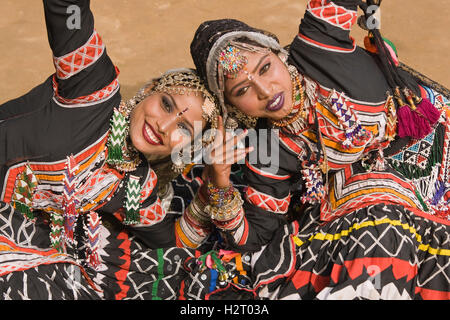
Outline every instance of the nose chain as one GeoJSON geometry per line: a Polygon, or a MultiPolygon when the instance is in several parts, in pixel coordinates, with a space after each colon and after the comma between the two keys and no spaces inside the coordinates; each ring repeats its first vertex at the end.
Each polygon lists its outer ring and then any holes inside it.
{"type": "Polygon", "coordinates": [[[188,107],[186,108],[182,111],[177,113],[176,117],[179,118],[180,117],[190,109],[188,107]]]}

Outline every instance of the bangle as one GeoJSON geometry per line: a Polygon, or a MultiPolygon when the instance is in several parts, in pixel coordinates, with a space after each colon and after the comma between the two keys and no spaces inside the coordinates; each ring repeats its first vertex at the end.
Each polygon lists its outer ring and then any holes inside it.
{"type": "Polygon", "coordinates": [[[231,183],[228,187],[222,188],[215,187],[210,181],[207,186],[207,194],[209,198],[209,203],[212,205],[219,207],[226,205],[232,201],[233,194],[235,190],[231,183]]]}
{"type": "Polygon", "coordinates": [[[237,228],[241,223],[243,219],[244,212],[245,211],[241,208],[236,216],[230,220],[226,221],[211,220],[216,226],[218,228],[222,230],[232,231],[233,230],[237,228]]]}
{"type": "Polygon", "coordinates": [[[212,223],[211,222],[210,217],[206,212],[205,214],[205,208],[206,204],[201,200],[201,198],[198,193],[196,195],[187,208],[186,213],[188,215],[188,219],[191,221],[196,222],[197,225],[202,226],[207,226],[212,223]]]}
{"type": "Polygon", "coordinates": [[[219,228],[228,230],[236,224],[234,222],[238,223],[243,216],[243,211],[242,209],[243,201],[239,192],[237,189],[233,188],[234,189],[230,201],[226,204],[221,206],[217,206],[213,203],[208,205],[203,210],[210,215],[212,220],[219,228]]]}

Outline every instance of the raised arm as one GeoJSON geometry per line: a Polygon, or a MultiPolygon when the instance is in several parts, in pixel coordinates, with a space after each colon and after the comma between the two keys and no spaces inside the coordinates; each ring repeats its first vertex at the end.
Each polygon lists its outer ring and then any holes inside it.
{"type": "Polygon", "coordinates": [[[56,71],[54,78],[55,97],[57,102],[66,105],[90,104],[105,99],[118,91],[117,77],[118,73],[106,52],[105,46],[100,36],[94,28],[94,18],[90,8],[90,0],[44,0],[45,19],[46,23],[49,43],[53,53],[53,60],[56,71]]]}
{"type": "Polygon", "coordinates": [[[357,0],[310,0],[307,5],[306,13],[299,26],[299,38],[303,41],[311,45],[324,50],[344,51],[343,52],[353,51],[355,47],[355,41],[350,36],[351,29],[357,20],[357,0]]]}
{"type": "Polygon", "coordinates": [[[90,103],[101,102],[117,92],[119,87],[116,70],[109,58],[101,38],[94,28],[94,19],[89,6],[90,0],[44,0],[43,3],[49,43],[53,54],[52,58],[56,69],[54,76],[22,96],[0,105],[0,121],[14,118],[31,113],[41,107],[43,103],[47,102],[46,98],[54,95],[56,101],[64,105],[79,105],[90,103]]]}
{"type": "Polygon", "coordinates": [[[343,92],[352,99],[372,103],[378,103],[386,100],[386,92],[388,88],[385,77],[373,55],[355,44],[355,40],[350,35],[350,31],[357,21],[359,0],[309,0],[306,12],[299,26],[299,32],[291,44],[289,51],[289,62],[295,66],[303,74],[308,76],[320,84],[325,91],[333,89],[339,92],[343,92]]]}

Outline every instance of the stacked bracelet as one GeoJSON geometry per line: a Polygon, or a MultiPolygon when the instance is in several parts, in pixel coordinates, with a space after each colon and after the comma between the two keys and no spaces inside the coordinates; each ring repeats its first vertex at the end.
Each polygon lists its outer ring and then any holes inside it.
{"type": "Polygon", "coordinates": [[[209,204],[214,206],[219,207],[226,205],[233,199],[233,194],[235,190],[235,189],[230,183],[230,186],[224,188],[220,188],[216,187],[210,182],[207,186],[207,192],[209,199],[209,204]]]}
{"type": "Polygon", "coordinates": [[[205,213],[209,214],[213,223],[221,230],[233,230],[239,225],[243,217],[244,212],[242,208],[243,202],[239,191],[232,186],[222,189],[208,186],[209,200],[209,204],[204,209],[205,213]],[[212,194],[215,190],[218,194],[212,194]]]}
{"type": "Polygon", "coordinates": [[[214,219],[212,219],[213,223],[217,226],[216,227],[222,230],[234,230],[239,226],[243,219],[244,209],[243,211],[242,206],[239,210],[237,215],[233,218],[229,220],[222,221],[214,219]]]}
{"type": "Polygon", "coordinates": [[[187,208],[186,213],[188,215],[188,219],[194,223],[199,226],[208,226],[211,224],[211,220],[209,214],[208,214],[204,211],[206,205],[202,200],[198,192],[187,208]]]}

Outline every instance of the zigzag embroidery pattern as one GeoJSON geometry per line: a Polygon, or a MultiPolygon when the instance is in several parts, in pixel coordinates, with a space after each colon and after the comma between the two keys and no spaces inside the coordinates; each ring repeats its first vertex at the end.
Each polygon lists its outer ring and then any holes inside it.
{"type": "Polygon", "coordinates": [[[139,181],[139,177],[130,174],[129,180],[127,184],[126,197],[125,207],[126,211],[126,218],[123,224],[136,224],[140,223],[140,218],[139,211],[140,203],[141,187],[139,181]]]}

